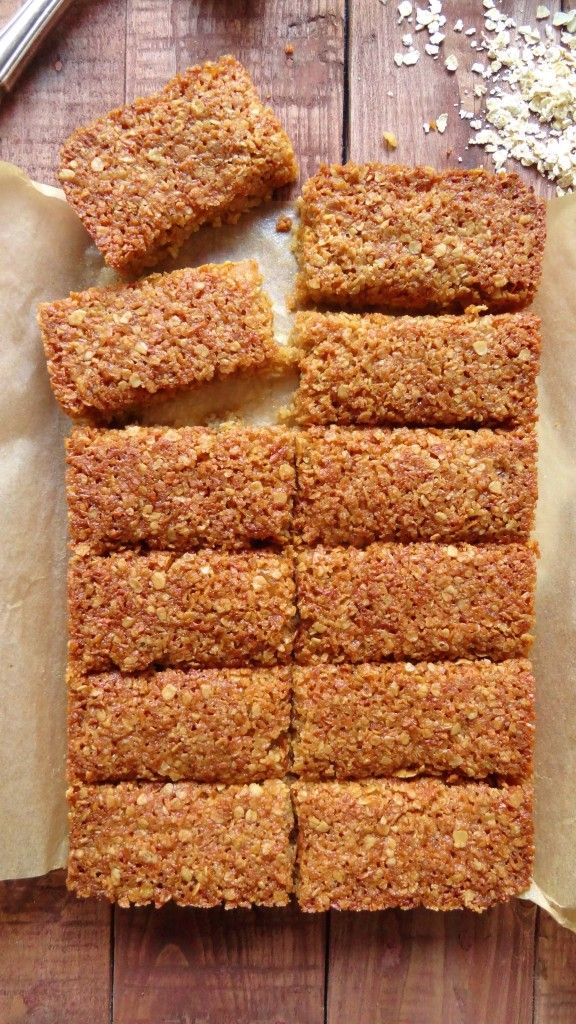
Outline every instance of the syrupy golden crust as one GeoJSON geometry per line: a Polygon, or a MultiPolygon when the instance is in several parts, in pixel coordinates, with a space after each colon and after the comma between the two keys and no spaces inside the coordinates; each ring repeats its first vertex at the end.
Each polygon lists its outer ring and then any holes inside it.
{"type": "Polygon", "coordinates": [[[243,783],[283,777],[289,769],[288,733],[290,726],[290,671],[288,667],[267,669],[169,670],[128,675],[117,672],[84,676],[71,667],[68,678],[68,775],[71,782],[93,783],[143,779],[224,783],[243,783]]]}
{"type": "Polygon", "coordinates": [[[271,302],[262,290],[262,278],[255,260],[235,263],[210,264],[152,276],[133,283],[72,293],[68,298],[40,305],[38,314],[52,387],[57,401],[71,418],[93,418],[107,420],[155,397],[168,396],[230,374],[253,372],[281,364],[280,351],[274,340],[271,302]]]}
{"type": "Polygon", "coordinates": [[[294,417],[301,426],[337,424],[346,425],[510,425],[535,422],[537,411],[537,379],[540,351],[540,320],[531,313],[418,317],[339,313],[298,312],[291,341],[299,351],[300,380],[294,401],[294,417]]]}
{"type": "Polygon", "coordinates": [[[202,427],[165,428],[159,427],[129,427],[124,430],[74,429],[67,442],[67,491],[71,542],[87,544],[94,554],[145,543],[149,548],[182,551],[201,547],[244,548],[263,543],[284,545],[290,541],[295,484],[295,446],[291,432],[280,428],[230,428],[215,430],[202,427]]]}
{"type": "Polygon", "coordinates": [[[508,542],[527,540],[533,528],[537,494],[536,439],[533,429],[506,432],[487,430],[380,428],[351,429],[333,427],[309,429],[296,435],[298,488],[294,525],[294,538],[303,544],[344,545],[364,546],[375,541],[508,542]]]}
{"type": "Polygon", "coordinates": [[[178,556],[164,552],[141,554],[131,551],[103,556],[83,556],[79,547],[69,566],[69,657],[83,672],[104,671],[117,667],[126,673],[152,666],[229,667],[281,664],[290,661],[295,625],[295,590],[292,558],[267,552],[226,553],[207,550],[178,556]]]}
{"type": "Polygon", "coordinates": [[[503,545],[375,544],[365,549],[319,547],[299,550],[296,557],[299,627],[294,651],[298,664],[379,662],[387,660],[442,660],[486,658],[496,661],[527,655],[531,643],[534,614],[535,555],[529,546],[517,544],[503,545]]]}
{"type": "Polygon", "coordinates": [[[189,783],[168,784],[127,782],[116,785],[79,786],[68,790],[70,839],[67,885],[77,896],[105,898],[122,906],[153,904],[158,907],[170,901],[186,906],[211,907],[223,903],[227,907],[258,905],[281,906],[288,903],[292,889],[293,852],[290,840],[293,818],[288,785],[278,779],[241,786],[218,786],[189,783]]]}
{"type": "Polygon", "coordinates": [[[438,780],[424,779],[409,781],[376,781],[337,783],[296,783],[292,790],[298,825],[296,894],[302,910],[319,912],[332,908],[355,911],[423,907],[435,910],[468,909],[479,911],[524,892],[529,886],[533,861],[533,792],[530,784],[497,788],[479,782],[450,786],[438,780]]]}
{"type": "Polygon", "coordinates": [[[132,272],[153,264],[168,254],[174,255],[185,239],[202,225],[237,219],[241,212],[262,202],[277,188],[296,179],[297,166],[291,142],[271,109],[263,105],[246,70],[233,56],[225,56],[216,62],[191,67],[168,82],[162,91],[115,110],[93,122],[74,131],[61,148],[59,177],[68,199],[110,266],[122,272],[132,272]]]}
{"type": "Polygon", "coordinates": [[[294,668],[294,773],[307,779],[358,779],[394,775],[457,775],[479,779],[495,775],[514,782],[529,778],[532,771],[534,728],[534,680],[529,660],[511,660],[495,664],[484,660],[455,662],[341,665],[321,665],[294,668]]]}
{"type": "Polygon", "coordinates": [[[373,306],[415,312],[458,311],[472,304],[484,304],[493,312],[521,309],[531,302],[539,282],[545,238],[545,203],[515,174],[492,174],[482,169],[437,171],[429,167],[410,167],[373,163],[324,166],[303,185],[296,249],[299,265],[295,301],[350,308],[373,306]]]}

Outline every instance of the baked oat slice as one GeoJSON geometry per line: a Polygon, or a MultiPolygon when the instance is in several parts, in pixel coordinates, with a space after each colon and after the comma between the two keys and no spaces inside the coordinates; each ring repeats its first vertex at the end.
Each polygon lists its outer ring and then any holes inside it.
{"type": "Polygon", "coordinates": [[[532,774],[534,730],[534,679],[530,663],[523,659],[493,663],[486,660],[457,662],[295,666],[293,673],[294,701],[294,773],[309,780],[360,779],[394,775],[454,775],[479,779],[495,776],[518,783],[532,774]]]}
{"type": "Polygon", "coordinates": [[[294,527],[295,538],[303,544],[333,546],[349,544],[359,547],[377,541],[498,542],[527,541],[533,528],[537,495],[536,438],[533,429],[512,431],[437,429],[350,429],[333,426],[302,431],[296,438],[298,487],[294,527]]]}
{"type": "Polygon", "coordinates": [[[140,99],[74,131],[61,149],[59,177],[68,199],[110,266],[123,273],[156,264],[168,254],[174,255],[186,238],[202,225],[237,219],[240,213],[270,197],[273,191],[297,178],[297,166],[291,142],[271,109],[263,105],[246,70],[233,56],[224,56],[219,61],[191,67],[174,77],[159,93],[140,99]]]}
{"type": "Polygon", "coordinates": [[[132,426],[123,430],[75,429],[67,440],[67,494],[71,542],[87,544],[95,554],[144,543],[149,549],[188,550],[201,547],[242,548],[263,544],[284,545],[290,541],[295,484],[295,457],[293,436],[289,430],[274,428],[226,427],[218,430],[201,427],[166,428],[132,426]]]}
{"type": "Polygon", "coordinates": [[[293,852],[290,839],[293,818],[288,785],[277,779],[243,786],[215,786],[190,783],[166,784],[129,782],[112,785],[80,786],[68,790],[70,839],[67,885],[77,896],[105,898],[122,906],[153,904],[158,907],[170,901],[187,906],[212,907],[222,903],[227,907],[282,906],[288,903],[292,889],[293,852]]]}
{"type": "Polygon", "coordinates": [[[541,343],[539,318],[528,312],[480,316],[476,313],[439,316],[387,316],[380,314],[323,313],[310,311],[297,313],[291,340],[299,354],[300,380],[294,403],[294,417],[300,426],[336,424],[347,425],[437,425],[510,426],[535,422],[537,414],[537,379],[541,343]]]}
{"type": "Polygon", "coordinates": [[[533,792],[530,783],[495,788],[483,783],[452,785],[428,778],[410,781],[376,781],[337,783],[296,783],[292,790],[298,826],[296,895],[303,910],[320,912],[332,908],[357,911],[423,907],[435,910],[469,909],[479,911],[523,893],[530,884],[534,852],[533,825],[533,792]]]}
{"type": "Polygon", "coordinates": [[[82,672],[107,671],[117,667],[124,672],[141,671],[151,667],[238,667],[282,665],[290,660],[295,628],[295,589],[292,559],[287,555],[258,551],[228,553],[209,550],[179,555],[162,552],[140,554],[131,550],[98,557],[83,554],[80,546],[71,560],[68,580],[70,661],[82,672]]]}
{"type": "Polygon", "coordinates": [[[71,666],[68,676],[68,778],[73,783],[96,783],[143,779],[173,781],[192,779],[198,782],[243,783],[283,777],[289,769],[290,675],[288,667],[264,669],[221,669],[152,671],[128,675],[118,672],[84,675],[71,666]]]}
{"type": "Polygon", "coordinates": [[[446,545],[431,543],[397,544],[375,543],[364,549],[319,547],[299,550],[295,559],[299,622],[295,653],[298,664],[379,662],[390,660],[445,660],[485,658],[496,661],[525,656],[531,646],[534,618],[535,554],[529,546],[520,544],[446,545]]]}
{"type": "Polygon", "coordinates": [[[271,302],[262,290],[262,277],[255,260],[187,268],[108,288],[92,288],[40,306],[38,316],[53,391],[62,408],[70,417],[108,420],[156,397],[166,397],[231,374],[253,372],[281,365],[281,351],[274,340],[271,302]]]}
{"type": "Polygon", "coordinates": [[[296,243],[299,266],[295,301],[350,308],[373,306],[414,312],[421,311],[462,310],[471,304],[484,304],[493,312],[523,308],[531,302],[539,282],[545,237],[545,205],[516,174],[492,174],[482,169],[437,171],[431,168],[370,163],[323,166],[303,186],[296,243]]]}

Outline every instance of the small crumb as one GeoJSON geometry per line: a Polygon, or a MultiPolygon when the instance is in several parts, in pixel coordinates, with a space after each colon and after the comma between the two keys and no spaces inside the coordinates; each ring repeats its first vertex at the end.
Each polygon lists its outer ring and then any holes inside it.
{"type": "Polygon", "coordinates": [[[291,43],[287,43],[284,48],[284,53],[285,51],[286,56],[293,56],[294,52],[294,47],[291,43]]]}
{"type": "Polygon", "coordinates": [[[463,28],[463,23],[462,19],[456,19],[458,20],[454,23],[453,30],[456,32],[462,32],[463,28]]]}
{"type": "Polygon", "coordinates": [[[411,33],[407,33],[402,36],[402,41],[403,45],[407,47],[411,47],[413,42],[413,37],[411,33]]]}
{"type": "Polygon", "coordinates": [[[56,72],[60,72],[62,70],[63,66],[62,62],[59,58],[54,62],[53,67],[56,72]]]}
{"type": "Polygon", "coordinates": [[[383,134],[383,141],[389,149],[396,149],[398,144],[397,138],[394,132],[386,131],[383,134]]]}
{"type": "Polygon", "coordinates": [[[399,23],[408,18],[412,13],[412,3],[408,0],[401,0],[398,6],[399,23]]]}
{"type": "Polygon", "coordinates": [[[455,848],[463,848],[467,845],[468,839],[468,834],[466,830],[458,829],[453,832],[453,842],[455,848]]]}
{"type": "Polygon", "coordinates": [[[444,63],[446,68],[449,72],[455,72],[458,68],[458,60],[455,54],[449,54],[446,58],[444,63]]]}
{"type": "Polygon", "coordinates": [[[410,50],[405,54],[403,56],[403,63],[408,66],[415,65],[418,60],[420,55],[419,51],[414,50],[410,50]]]}
{"type": "Polygon", "coordinates": [[[275,230],[280,233],[286,233],[291,231],[292,227],[292,218],[288,216],[281,216],[276,220],[275,230]]]}
{"type": "Polygon", "coordinates": [[[426,122],[423,125],[423,130],[427,135],[430,131],[431,127],[430,123],[426,122]]]}
{"type": "Polygon", "coordinates": [[[483,75],[485,70],[485,66],[480,62],[476,62],[471,65],[471,70],[473,73],[483,75]]]}
{"type": "Polygon", "coordinates": [[[445,131],[447,126],[448,120],[448,113],[441,113],[436,119],[436,130],[442,135],[445,131]]]}
{"type": "Polygon", "coordinates": [[[475,34],[476,33],[476,29],[472,27],[473,28],[466,29],[464,33],[467,36],[471,36],[475,34]]]}

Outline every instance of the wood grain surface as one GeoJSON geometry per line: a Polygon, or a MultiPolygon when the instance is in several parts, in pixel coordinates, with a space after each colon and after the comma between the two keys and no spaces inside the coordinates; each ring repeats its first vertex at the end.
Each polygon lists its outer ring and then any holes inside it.
{"type": "MultiPolygon", "coordinates": [[[[317,1024],[576,1024],[576,937],[521,901],[478,916],[466,912],[303,915],[293,907],[283,911],[112,910],[93,901],[79,902],[66,894],[61,871],[42,879],[2,884],[0,898],[0,1024],[317,1024]]],[[[467,145],[469,131],[458,115],[460,105],[474,107],[472,76],[463,68],[449,77],[440,62],[422,58],[416,67],[396,69],[391,55],[402,46],[394,0],[113,0],[76,0],[0,110],[0,156],[16,163],[39,180],[54,183],[59,143],[75,125],[162,84],[169,76],[193,62],[231,51],[245,62],[266,99],[275,107],[295,142],[304,178],[323,160],[375,158],[410,163],[474,166],[482,162],[482,152],[467,145]],[[445,111],[449,116],[446,134],[424,133],[421,125],[445,111]],[[390,153],[381,139],[384,130],[396,133],[399,147],[390,153]]],[[[444,3],[450,24],[460,15],[468,25],[481,24],[481,0],[444,3]]],[[[528,23],[534,23],[536,3],[506,0],[500,6],[528,23]]],[[[464,56],[468,43],[449,29],[446,50],[464,56]]],[[[18,6],[17,0],[0,0],[0,23],[18,6]]],[[[551,196],[553,188],[538,178],[538,190],[551,196]]]]}

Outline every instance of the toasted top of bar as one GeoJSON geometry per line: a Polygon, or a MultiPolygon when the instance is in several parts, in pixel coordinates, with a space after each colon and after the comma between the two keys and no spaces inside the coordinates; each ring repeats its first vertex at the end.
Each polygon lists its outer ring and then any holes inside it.
{"type": "Polygon", "coordinates": [[[219,430],[202,427],[165,428],[131,426],[123,430],[75,429],[67,440],[67,488],[71,541],[87,543],[94,553],[145,543],[151,548],[181,550],[205,547],[241,548],[264,543],[285,544],[290,540],[292,507],[295,489],[294,442],[290,432],[280,428],[227,427],[219,430]]]}
{"type": "Polygon", "coordinates": [[[339,423],[343,424],[506,425],[535,421],[537,399],[536,383],[540,350],[540,320],[528,312],[480,316],[475,313],[429,317],[387,316],[380,314],[323,313],[310,311],[297,313],[291,341],[300,351],[300,385],[295,397],[295,418],[300,425],[339,423]]]}
{"type": "Polygon", "coordinates": [[[255,784],[227,786],[187,783],[168,784],[123,782],[116,785],[80,786],[69,790],[70,849],[67,885],[81,897],[104,897],[125,906],[153,903],[158,907],[171,900],[182,905],[210,907],[222,902],[227,906],[286,905],[292,888],[293,849],[290,840],[293,819],[288,785],[278,779],[255,784]]]}
{"type": "Polygon", "coordinates": [[[545,205],[516,174],[491,174],[482,169],[437,171],[431,168],[367,163],[324,166],[303,187],[297,243],[300,270],[297,280],[296,301],[349,307],[372,306],[414,311],[460,310],[473,303],[486,304],[492,311],[520,309],[531,301],[539,282],[545,237],[545,205]]]}
{"type": "Polygon", "coordinates": [[[128,675],[116,672],[83,676],[72,666],[68,675],[68,776],[72,781],[107,782],[136,779],[195,780],[199,782],[242,783],[284,776],[288,769],[288,732],[290,724],[290,677],[288,668],[256,669],[169,670],[128,675]]]}
{"type": "Polygon", "coordinates": [[[296,566],[299,620],[299,631],[296,643],[296,660],[301,664],[440,659],[485,657],[497,661],[526,655],[531,643],[534,611],[535,556],[527,544],[446,545],[420,542],[411,544],[375,543],[364,549],[319,547],[298,550],[296,566]]]}
{"type": "Polygon", "coordinates": [[[533,792],[530,784],[494,788],[482,782],[450,786],[440,781],[426,778],[408,781],[383,780],[352,783],[297,783],[292,790],[298,822],[298,900],[305,911],[322,911],[331,907],[353,910],[376,910],[391,907],[411,908],[421,905],[438,911],[466,907],[477,912],[522,892],[529,886],[534,852],[532,809],[533,792]]]}
{"type": "Polygon", "coordinates": [[[168,395],[233,373],[258,370],[280,358],[280,351],[274,340],[271,302],[261,289],[262,279],[257,263],[251,260],[234,263],[213,264],[152,275],[139,281],[108,288],[91,288],[54,302],[41,304],[38,313],[53,391],[64,411],[74,418],[98,414],[107,419],[159,394],[168,395]]]}
{"type": "Polygon", "coordinates": [[[60,179],[68,199],[111,266],[121,271],[134,270],[158,261],[168,250],[176,248],[200,225],[232,218],[269,195],[274,189],[296,179],[297,166],[291,142],[271,109],[263,105],[245,68],[232,56],[223,56],[219,61],[191,67],[174,77],[159,93],[140,99],[74,131],[61,150],[60,179]]]}
{"type": "Polygon", "coordinates": [[[242,667],[254,664],[266,666],[289,661],[293,642],[295,613],[293,566],[290,557],[266,551],[221,552],[208,549],[180,555],[164,552],[139,553],[134,551],[114,552],[106,556],[87,556],[81,544],[70,562],[68,587],[69,605],[70,658],[87,671],[105,670],[117,666],[125,672],[156,666],[242,667]]]}
{"type": "Polygon", "coordinates": [[[531,776],[534,732],[534,680],[529,660],[510,660],[500,663],[481,660],[457,662],[339,665],[294,666],[294,773],[309,779],[349,779],[396,775],[446,774],[483,778],[494,775],[517,781],[531,776]]]}
{"type": "Polygon", "coordinates": [[[354,429],[333,426],[302,431],[296,437],[298,488],[295,516],[295,536],[305,544],[321,543],[330,546],[345,544],[361,546],[380,540],[410,541],[425,540],[436,541],[505,542],[527,540],[533,527],[537,494],[536,441],[534,430],[511,431],[403,428],[387,429],[376,428],[354,429]]]}

